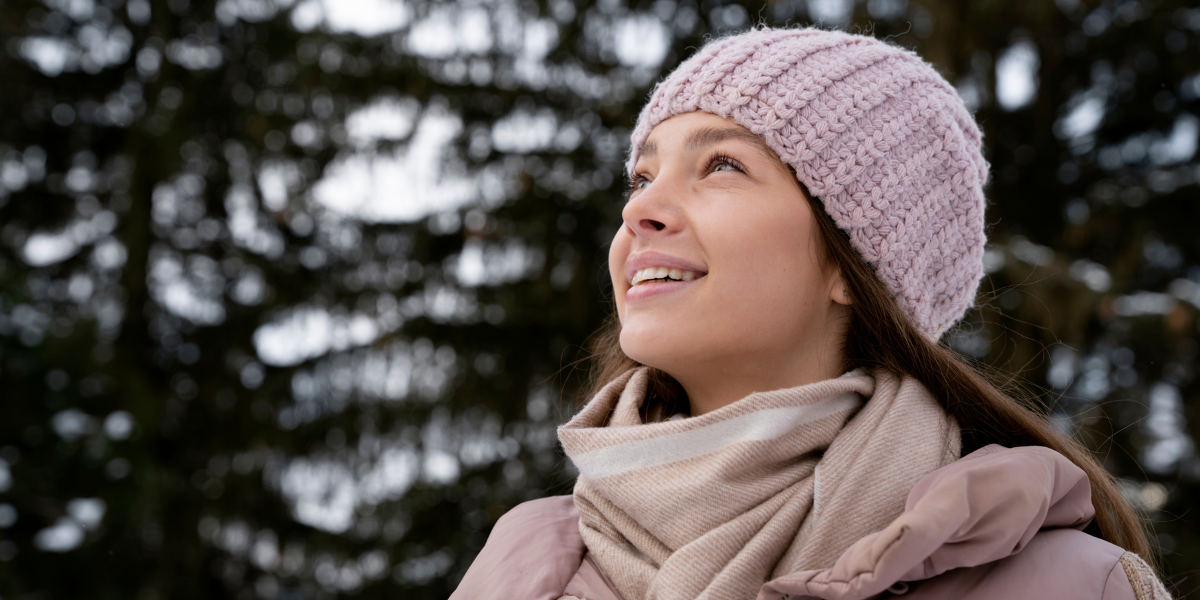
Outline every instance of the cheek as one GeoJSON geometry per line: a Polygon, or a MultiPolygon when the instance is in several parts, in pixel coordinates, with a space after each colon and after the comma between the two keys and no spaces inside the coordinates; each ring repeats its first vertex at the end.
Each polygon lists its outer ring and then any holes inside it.
{"type": "Polygon", "coordinates": [[[824,292],[824,275],[811,236],[815,234],[811,216],[804,205],[794,206],[788,204],[806,201],[789,199],[790,203],[782,203],[726,220],[726,227],[710,245],[713,256],[723,257],[721,270],[725,275],[721,291],[725,304],[742,308],[730,313],[739,315],[743,326],[775,328],[785,324],[809,319],[824,292]]]}
{"type": "Polygon", "coordinates": [[[623,225],[615,235],[609,251],[609,264],[610,276],[619,319],[624,320],[624,296],[629,286],[625,273],[625,265],[631,249],[631,240],[623,225]]]}

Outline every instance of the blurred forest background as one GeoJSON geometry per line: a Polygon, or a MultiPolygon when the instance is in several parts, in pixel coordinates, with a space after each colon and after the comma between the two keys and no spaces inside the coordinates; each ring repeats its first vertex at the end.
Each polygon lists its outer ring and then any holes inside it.
{"type": "Polygon", "coordinates": [[[556,447],[555,427],[572,409],[584,343],[608,312],[604,249],[618,225],[628,133],[653,83],[711,37],[753,26],[817,25],[872,34],[918,51],[957,86],[983,127],[990,162],[988,275],[980,307],[946,340],[955,350],[1039,385],[1054,423],[1092,446],[1152,526],[1168,580],[1180,597],[1200,597],[1200,462],[1193,443],[1199,431],[1200,183],[1200,10],[1186,0],[781,0],[739,3],[706,0],[0,0],[0,403],[0,597],[7,599],[444,598],[452,590],[501,514],[520,501],[570,490],[573,474],[556,447]]]}

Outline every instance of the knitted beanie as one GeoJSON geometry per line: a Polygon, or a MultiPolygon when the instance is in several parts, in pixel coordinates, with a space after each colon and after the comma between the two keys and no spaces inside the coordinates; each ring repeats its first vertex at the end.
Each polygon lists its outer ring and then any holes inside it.
{"type": "Polygon", "coordinates": [[[981,132],[953,87],[917,54],[870,37],[812,28],[777,30],[762,28],[711,41],[656,86],[633,131],[627,169],[632,177],[640,148],[654,127],[671,116],[699,110],[727,118],[759,135],[821,203],[920,331],[935,341],[973,305],[983,272],[985,184],[989,167],[981,153],[981,132]]]}

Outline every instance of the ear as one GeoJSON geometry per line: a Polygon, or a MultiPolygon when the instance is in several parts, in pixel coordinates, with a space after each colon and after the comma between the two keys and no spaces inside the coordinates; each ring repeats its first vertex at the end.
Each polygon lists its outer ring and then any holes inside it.
{"type": "Polygon", "coordinates": [[[852,304],[852,300],[850,296],[848,287],[839,269],[834,275],[834,279],[830,288],[830,300],[840,305],[848,306],[852,304]]]}

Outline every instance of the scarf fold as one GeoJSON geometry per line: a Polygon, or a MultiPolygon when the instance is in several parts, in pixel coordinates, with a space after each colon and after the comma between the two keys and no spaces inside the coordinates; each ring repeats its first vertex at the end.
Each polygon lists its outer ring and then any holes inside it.
{"type": "Polygon", "coordinates": [[[959,428],[918,381],[883,371],[849,373],[842,377],[788,389],[755,394],[702,416],[644,424],[641,413],[650,373],[643,367],[626,372],[603,388],[572,420],[558,429],[561,444],[580,472],[574,491],[581,534],[591,556],[625,600],[753,599],[766,580],[797,571],[829,567],[855,540],[883,528],[902,513],[909,490],[922,476],[958,458],[961,445],[959,428]]]}

